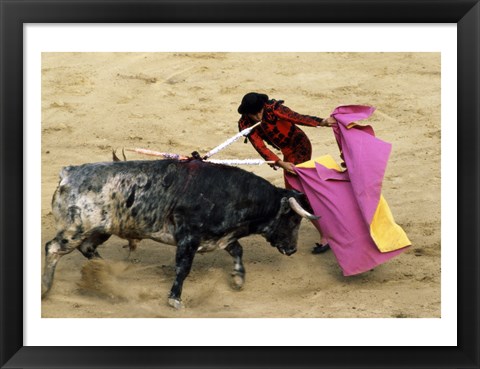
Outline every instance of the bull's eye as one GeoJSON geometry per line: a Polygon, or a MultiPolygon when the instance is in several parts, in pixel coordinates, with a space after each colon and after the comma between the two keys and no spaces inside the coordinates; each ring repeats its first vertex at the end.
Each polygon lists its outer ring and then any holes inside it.
{"type": "Polygon", "coordinates": [[[62,244],[65,244],[69,242],[67,239],[63,239],[61,240],[62,244]]]}

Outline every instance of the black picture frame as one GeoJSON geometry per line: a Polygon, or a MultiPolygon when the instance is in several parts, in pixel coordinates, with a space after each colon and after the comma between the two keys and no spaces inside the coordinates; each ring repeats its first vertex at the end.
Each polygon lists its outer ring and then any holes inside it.
{"type": "MultiPolygon", "coordinates": [[[[235,0],[138,0],[115,1],[63,0],[0,0],[1,31],[0,172],[0,364],[3,368],[333,368],[479,368],[479,221],[479,132],[480,6],[478,0],[387,0],[379,1],[357,0],[302,0],[298,1],[266,0],[251,2],[235,0]],[[23,81],[23,25],[27,23],[163,23],[442,23],[456,23],[458,42],[458,284],[458,346],[452,347],[270,347],[266,341],[264,347],[40,347],[23,346],[23,234],[28,231],[23,228],[23,81]]],[[[443,225],[444,231],[448,233],[448,225],[443,225]]]]}

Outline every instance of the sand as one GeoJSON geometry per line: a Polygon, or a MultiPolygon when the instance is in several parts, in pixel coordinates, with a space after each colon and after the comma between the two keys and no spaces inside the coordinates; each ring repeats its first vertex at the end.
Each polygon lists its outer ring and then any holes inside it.
{"type": "MultiPolygon", "coordinates": [[[[59,261],[51,293],[42,302],[42,317],[67,317],[80,318],[103,317],[231,317],[408,318],[441,317],[440,284],[440,135],[440,53],[44,53],[42,57],[42,245],[42,266],[44,244],[55,236],[55,226],[50,205],[61,168],[68,165],[111,160],[111,150],[135,147],[189,155],[194,150],[204,153],[236,133],[239,115],[236,110],[243,95],[251,90],[266,93],[271,97],[284,100],[287,106],[300,113],[326,117],[337,105],[360,104],[375,106],[377,110],[369,120],[378,137],[394,144],[383,184],[383,193],[397,222],[407,233],[413,245],[408,251],[371,271],[353,277],[344,277],[332,252],[314,256],[310,250],[320,237],[314,227],[304,219],[300,229],[298,252],[290,257],[283,256],[260,236],[251,236],[241,240],[247,274],[244,288],[240,292],[230,288],[231,257],[222,250],[196,256],[191,273],[186,279],[182,297],[186,307],[178,312],[167,305],[167,296],[174,278],[175,247],[145,240],[130,254],[125,247],[126,241],[114,236],[98,249],[104,261],[88,261],[76,250],[59,261]]],[[[329,154],[338,159],[338,151],[331,128],[306,128],[306,132],[312,142],[315,156],[329,154]]],[[[240,140],[215,156],[220,159],[260,158],[252,146],[240,140]]],[[[263,165],[241,167],[265,178],[277,186],[283,186],[282,172],[263,165]]],[[[127,159],[155,159],[127,151],[127,159]]]]}

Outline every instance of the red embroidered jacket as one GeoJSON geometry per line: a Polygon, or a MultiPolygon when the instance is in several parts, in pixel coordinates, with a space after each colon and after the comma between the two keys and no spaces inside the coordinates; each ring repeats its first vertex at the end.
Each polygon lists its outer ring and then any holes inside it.
{"type": "MultiPolygon", "coordinates": [[[[312,151],[310,141],[304,132],[295,125],[300,125],[316,127],[323,119],[318,117],[299,114],[284,106],[282,100],[269,100],[265,105],[262,120],[262,124],[253,129],[248,138],[251,143],[257,151],[265,160],[272,161],[277,161],[281,159],[264,144],[266,143],[280,150],[285,156],[284,160],[296,164],[310,160],[312,151]]],[[[238,123],[240,131],[251,126],[255,123],[245,113],[240,119],[238,123]]]]}

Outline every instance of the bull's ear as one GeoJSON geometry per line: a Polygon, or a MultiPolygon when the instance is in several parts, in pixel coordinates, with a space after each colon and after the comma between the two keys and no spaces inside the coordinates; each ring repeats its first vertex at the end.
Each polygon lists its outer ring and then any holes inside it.
{"type": "Polygon", "coordinates": [[[283,197],[281,200],[281,205],[280,210],[281,214],[284,214],[290,211],[291,209],[289,202],[289,201],[288,197],[283,197]]]}

